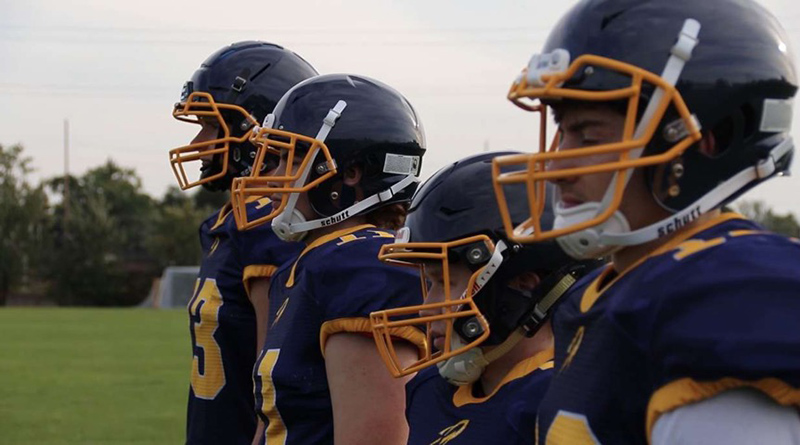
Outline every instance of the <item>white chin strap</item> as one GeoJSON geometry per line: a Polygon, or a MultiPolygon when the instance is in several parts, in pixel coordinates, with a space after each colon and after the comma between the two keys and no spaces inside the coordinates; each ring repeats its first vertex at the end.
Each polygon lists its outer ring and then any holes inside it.
{"type": "Polygon", "coordinates": [[[794,148],[793,140],[789,137],[771,150],[769,156],[754,166],[745,169],[723,182],[696,201],[679,212],[665,219],[643,228],[631,232],[617,233],[603,233],[602,242],[619,246],[626,246],[642,244],[672,233],[694,221],[701,215],[719,207],[723,202],[754,181],[768,178],[776,172],[778,161],[794,148]]]}
{"type": "MultiPolygon", "coordinates": [[[[570,256],[577,259],[585,259],[601,257],[610,254],[621,247],[607,243],[605,236],[609,233],[624,233],[630,230],[629,222],[620,211],[615,211],[610,218],[598,225],[557,238],[557,241],[563,250],[570,256]]],[[[555,187],[554,228],[571,227],[595,217],[603,211],[603,205],[598,202],[588,202],[572,207],[566,208],[560,198],[560,194],[555,187]]]]}
{"type": "MultiPolygon", "coordinates": [[[[305,237],[305,233],[292,230],[294,225],[306,220],[304,215],[295,207],[300,193],[289,193],[288,202],[282,213],[272,220],[271,225],[273,230],[278,237],[285,241],[298,241],[305,237]]],[[[340,99],[323,120],[323,123],[315,138],[323,143],[348,104],[344,101],[340,99]]],[[[305,185],[313,166],[313,162],[308,162],[298,179],[292,185],[293,188],[299,188],[305,185]]],[[[271,127],[274,121],[274,117],[270,113],[265,120],[265,125],[271,127]]],[[[306,155],[312,160],[316,157],[319,148],[315,148],[306,155]]]]}
{"type": "MultiPolygon", "coordinates": [[[[439,374],[451,384],[461,386],[476,382],[490,363],[507,353],[525,337],[525,332],[523,328],[518,328],[503,342],[485,353],[482,347],[475,347],[441,362],[437,363],[439,374]]],[[[458,334],[454,334],[451,338],[451,350],[465,347],[466,345],[458,334]]]]}
{"type": "MultiPolygon", "coordinates": [[[[479,347],[474,347],[461,354],[452,357],[448,359],[437,363],[438,370],[440,375],[451,384],[461,386],[469,384],[479,379],[489,362],[484,356],[482,349],[479,347]]],[[[456,349],[465,347],[466,345],[459,335],[454,334],[451,338],[451,349],[456,349]]]]}
{"type": "MultiPolygon", "coordinates": [[[[577,259],[595,258],[611,254],[622,247],[618,240],[623,240],[631,233],[629,223],[623,214],[616,210],[609,219],[598,225],[557,238],[558,243],[567,254],[577,259]]],[[[616,171],[612,178],[601,202],[588,202],[566,209],[561,202],[559,192],[555,192],[555,214],[554,229],[570,227],[597,217],[608,209],[614,196],[615,183],[621,171],[616,171]]],[[[693,49],[698,43],[697,39],[700,29],[700,23],[693,19],[686,19],[661,76],[668,84],[675,86],[686,63],[690,60],[693,49]]],[[[664,89],[656,88],[643,114],[634,134],[634,139],[639,139],[651,123],[664,95],[664,89]]],[[[639,159],[645,147],[641,147],[630,151],[630,160],[639,159]]],[[[633,169],[625,170],[624,190],[632,175],[633,169]]]]}
{"type": "Polygon", "coordinates": [[[291,213],[286,210],[271,221],[271,226],[274,233],[282,240],[288,242],[293,242],[300,241],[305,238],[307,232],[292,232],[291,228],[293,225],[302,223],[306,221],[305,217],[298,209],[292,209],[291,213]]]}

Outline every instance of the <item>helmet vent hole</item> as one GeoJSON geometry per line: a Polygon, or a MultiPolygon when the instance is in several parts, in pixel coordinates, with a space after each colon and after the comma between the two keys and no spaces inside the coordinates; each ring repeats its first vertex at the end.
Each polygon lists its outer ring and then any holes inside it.
{"type": "Polygon", "coordinates": [[[250,81],[253,81],[258,77],[271,66],[271,63],[268,63],[262,68],[253,75],[250,79],[250,81]]]}
{"type": "Polygon", "coordinates": [[[604,30],[610,23],[616,19],[626,11],[622,10],[604,17],[601,24],[601,30],[604,30]]]}

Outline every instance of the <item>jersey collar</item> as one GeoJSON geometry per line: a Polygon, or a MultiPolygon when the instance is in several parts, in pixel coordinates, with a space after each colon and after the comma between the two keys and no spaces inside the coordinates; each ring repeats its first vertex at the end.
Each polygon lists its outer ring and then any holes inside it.
{"type": "Polygon", "coordinates": [[[375,226],[370,224],[365,224],[336,231],[318,238],[307,245],[294,262],[288,279],[285,286],[287,288],[293,287],[295,283],[295,272],[300,259],[308,252],[331,241],[341,237],[364,229],[375,228],[375,226]]]}
{"type": "Polygon", "coordinates": [[[602,294],[630,271],[635,269],[647,260],[658,256],[675,249],[683,242],[708,229],[715,226],[731,220],[741,219],[745,219],[741,214],[732,213],[724,213],[717,217],[711,219],[693,228],[680,233],[666,243],[644,256],[632,265],[607,282],[606,281],[611,273],[613,273],[613,264],[608,264],[605,268],[597,277],[586,289],[581,299],[580,306],[581,313],[587,313],[602,294]]]}

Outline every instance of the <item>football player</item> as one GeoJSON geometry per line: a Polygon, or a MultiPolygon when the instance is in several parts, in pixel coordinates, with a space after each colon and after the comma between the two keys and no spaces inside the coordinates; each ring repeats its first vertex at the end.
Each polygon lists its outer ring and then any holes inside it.
{"type": "MultiPolygon", "coordinates": [[[[553,29],[544,47],[512,85],[508,98],[522,107],[545,114],[552,110],[559,131],[552,146],[530,156],[497,158],[495,183],[502,203],[504,186],[525,182],[531,203],[531,218],[514,228],[514,239],[539,243],[554,238],[576,259],[610,254],[612,264],[590,275],[572,290],[554,318],[556,373],[538,414],[538,435],[540,444],[623,443],[800,443],[800,328],[800,243],[772,233],[734,213],[721,212],[721,207],[764,180],[787,173],[794,149],[789,133],[798,78],[785,33],[774,16],[752,0],[588,0],[579,2],[553,29]],[[555,223],[551,231],[540,222],[545,180],[555,184],[555,223]],[[523,164],[526,171],[506,171],[510,166],[523,164]]],[[[513,228],[507,209],[502,210],[508,230],[513,228]]]]}
{"type": "MultiPolygon", "coordinates": [[[[276,234],[288,241],[302,241],[306,246],[298,258],[277,270],[270,289],[270,326],[264,347],[254,370],[257,411],[268,427],[260,439],[267,444],[303,444],[340,443],[344,444],[405,443],[408,429],[403,417],[405,381],[392,379],[385,370],[370,335],[369,314],[377,310],[420,303],[419,276],[413,271],[385,265],[376,258],[381,246],[394,240],[393,230],[402,225],[408,202],[415,189],[425,147],[424,133],[419,118],[409,102],[393,88],[363,76],[340,74],[319,76],[300,83],[284,95],[257,135],[261,145],[254,172],[258,172],[264,159],[279,156],[279,168],[234,181],[233,196],[239,224],[244,229],[269,222],[276,234]],[[270,196],[275,204],[270,215],[252,219],[241,205],[252,196],[270,196]]],[[[422,338],[418,332],[396,332],[408,341],[397,347],[402,360],[415,360],[422,338]]]]}
{"type": "MultiPolygon", "coordinates": [[[[510,242],[504,233],[502,220],[494,210],[497,204],[490,182],[493,153],[468,157],[442,169],[422,185],[413,199],[405,225],[399,232],[395,243],[382,246],[381,259],[394,264],[418,267],[425,278],[424,305],[378,311],[371,315],[373,333],[380,352],[391,372],[397,377],[420,371],[407,386],[407,420],[410,428],[409,444],[479,444],[483,443],[530,444],[534,442],[534,423],[537,407],[549,383],[553,365],[552,334],[548,318],[559,299],[588,269],[589,264],[579,264],[567,256],[554,241],[527,246],[510,242]],[[425,353],[419,361],[404,366],[395,355],[395,331],[417,327],[426,333],[425,353]],[[419,314],[420,318],[407,318],[419,314]]],[[[529,215],[524,186],[513,187],[512,218],[520,223],[529,215]]]]}
{"type": "MultiPolygon", "coordinates": [[[[187,416],[187,444],[250,444],[256,429],[256,417],[252,412],[253,396],[252,371],[267,324],[267,294],[271,275],[279,265],[297,255],[302,246],[283,242],[267,227],[247,233],[238,232],[231,211],[231,205],[227,204],[201,224],[200,235],[203,258],[193,297],[188,306],[193,357],[187,416]]],[[[249,140],[250,133],[273,108],[284,92],[301,81],[317,74],[314,68],[296,54],[279,46],[265,42],[245,41],[225,47],[211,55],[185,84],[180,102],[176,104],[173,113],[175,118],[200,125],[200,129],[190,144],[170,151],[170,162],[180,186],[184,190],[200,185],[209,190],[222,192],[229,190],[233,177],[249,174],[257,148],[249,140]],[[190,166],[199,167],[199,177],[193,177],[190,166]]],[[[246,211],[257,215],[271,210],[269,199],[258,199],[248,203],[246,211]]]]}

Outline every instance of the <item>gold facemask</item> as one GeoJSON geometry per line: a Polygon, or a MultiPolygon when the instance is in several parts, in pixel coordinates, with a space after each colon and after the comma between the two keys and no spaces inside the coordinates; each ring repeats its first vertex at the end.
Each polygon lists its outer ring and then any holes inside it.
{"type": "Polygon", "coordinates": [[[398,243],[384,245],[379,254],[379,260],[396,265],[416,268],[420,271],[422,289],[425,303],[420,305],[396,308],[370,313],[370,321],[373,334],[380,355],[393,376],[399,377],[411,374],[429,366],[448,359],[480,345],[490,334],[490,328],[485,318],[480,312],[473,298],[491,275],[484,274],[491,263],[490,258],[488,264],[471,274],[464,295],[453,295],[449,285],[451,274],[448,250],[455,248],[476,245],[468,248],[467,255],[472,255],[491,258],[496,246],[488,236],[480,235],[445,243],[398,243]],[[397,355],[395,343],[402,340],[400,336],[392,335],[396,331],[411,328],[425,332],[424,350],[418,360],[410,364],[403,364],[397,355]],[[425,264],[440,264],[442,268],[443,290],[443,301],[428,303],[428,286],[425,279],[425,264]],[[479,334],[473,341],[454,349],[452,339],[455,334],[454,323],[461,318],[472,318],[468,328],[479,334]],[[443,350],[434,351],[432,328],[434,323],[445,323],[443,350]],[[421,311],[437,313],[434,315],[420,315],[421,311]]]}
{"type": "MultiPolygon", "coordinates": [[[[538,151],[531,154],[496,157],[493,162],[493,183],[505,229],[514,241],[525,243],[544,241],[580,231],[601,224],[610,218],[619,207],[632,169],[666,163],[678,157],[690,146],[700,140],[701,136],[698,126],[677,89],[662,77],[632,65],[595,55],[583,55],[561,69],[539,71],[541,60],[535,58],[512,85],[507,97],[516,105],[528,111],[539,113],[540,134],[538,151]],[[625,103],[626,113],[622,141],[559,151],[559,134],[547,145],[546,126],[550,103],[557,103],[565,100],[596,104],[625,103]],[[569,226],[542,230],[541,223],[545,201],[545,182],[603,172],[616,172],[609,187],[613,188],[609,205],[594,217],[569,226]],[[629,85],[616,89],[600,91],[579,90],[563,86],[570,80],[581,75],[586,76],[602,69],[630,79],[629,85]],[[515,227],[512,222],[504,187],[514,184],[526,184],[531,217],[515,227]],[[653,138],[665,114],[671,106],[680,118],[665,127],[665,138],[675,144],[660,153],[642,156],[641,151],[653,138]],[[598,155],[613,156],[613,161],[556,170],[548,169],[549,163],[560,160],[584,158],[598,155]],[[641,97],[644,85],[652,86],[654,93],[637,128],[637,119],[640,104],[647,102],[641,97]]],[[[568,58],[566,51],[559,54],[568,58]]]]}
{"type": "Polygon", "coordinates": [[[325,143],[314,138],[295,133],[269,128],[259,128],[250,141],[258,146],[257,155],[250,177],[234,178],[231,193],[231,197],[235,219],[239,230],[246,230],[271,221],[285,210],[292,195],[308,191],[337,174],[337,167],[325,143]],[[247,211],[246,204],[254,198],[274,197],[280,194],[280,202],[269,214],[250,220],[247,211]],[[269,170],[264,168],[266,156],[280,156],[281,162],[277,169],[269,170]],[[309,182],[312,171],[318,176],[309,182]],[[314,162],[321,154],[321,162],[314,162]]]}
{"type": "Polygon", "coordinates": [[[221,103],[216,103],[211,95],[205,92],[192,92],[185,101],[177,103],[173,111],[173,117],[178,120],[194,124],[201,125],[203,120],[210,120],[216,123],[221,134],[215,139],[187,145],[170,150],[169,154],[171,167],[181,189],[184,190],[222,178],[227,174],[230,144],[246,143],[251,136],[247,131],[240,137],[231,137],[231,130],[222,114],[223,110],[233,111],[241,115],[248,128],[258,125],[257,121],[244,109],[239,106],[221,103]],[[202,158],[206,158],[221,154],[221,170],[213,175],[195,180],[190,180],[183,163],[201,162],[202,158]]]}

